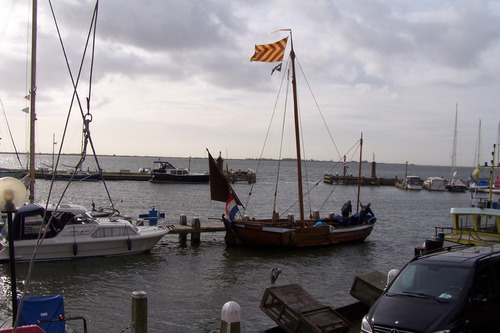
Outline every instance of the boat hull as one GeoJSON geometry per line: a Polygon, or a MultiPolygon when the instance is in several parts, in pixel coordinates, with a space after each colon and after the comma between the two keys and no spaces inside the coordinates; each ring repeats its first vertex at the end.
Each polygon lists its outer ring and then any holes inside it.
{"type": "MultiPolygon", "coordinates": [[[[88,213],[84,207],[70,204],[62,204],[57,207],[49,204],[46,208],[37,204],[28,204],[19,209],[12,222],[12,233],[14,244],[14,254],[17,262],[30,262],[36,250],[35,261],[49,261],[125,255],[149,252],[170,229],[155,226],[136,226],[127,220],[117,217],[106,217],[98,218],[88,213]],[[39,234],[45,232],[45,238],[41,241],[39,234]]],[[[0,238],[0,262],[9,261],[10,257],[9,241],[5,237],[10,237],[11,233],[4,229],[0,238]]]]}
{"type": "MultiPolygon", "coordinates": [[[[45,239],[42,244],[38,249],[36,255],[36,261],[50,261],[80,259],[91,257],[101,257],[131,255],[150,251],[168,231],[164,232],[155,232],[148,235],[144,234],[139,237],[116,237],[112,240],[107,239],[104,243],[101,239],[77,237],[74,242],[73,237],[68,237],[45,239]]],[[[36,240],[21,240],[14,243],[16,262],[30,262],[36,247],[36,240]]],[[[9,260],[9,250],[6,246],[0,253],[0,262],[5,262],[9,260]]]]}
{"type": "Polygon", "coordinates": [[[304,227],[305,228],[291,228],[258,224],[230,222],[225,220],[226,231],[225,240],[226,244],[232,246],[241,246],[239,245],[266,247],[306,247],[325,246],[343,243],[361,241],[365,240],[372,232],[374,225],[369,223],[352,226],[335,226],[331,225],[304,227]]]}

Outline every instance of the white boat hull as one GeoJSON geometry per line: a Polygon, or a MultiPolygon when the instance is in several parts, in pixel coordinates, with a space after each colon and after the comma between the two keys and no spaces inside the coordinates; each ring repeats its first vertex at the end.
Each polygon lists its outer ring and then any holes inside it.
{"type": "MultiPolygon", "coordinates": [[[[48,261],[78,259],[90,257],[118,256],[149,252],[169,230],[155,226],[147,226],[137,227],[125,220],[111,221],[107,219],[96,219],[89,215],[76,210],[74,204],[65,208],[68,213],[75,213],[71,221],[66,223],[62,229],[55,234],[53,226],[50,227],[51,235],[46,237],[37,248],[39,242],[36,238],[40,221],[37,214],[27,215],[24,219],[24,228],[21,232],[18,227],[14,226],[14,250],[16,262],[27,262],[31,260],[36,250],[35,261],[48,261]],[[23,237],[18,236],[22,232],[23,237]]],[[[8,240],[2,238],[0,256],[0,262],[8,261],[10,257],[8,240]]]]}

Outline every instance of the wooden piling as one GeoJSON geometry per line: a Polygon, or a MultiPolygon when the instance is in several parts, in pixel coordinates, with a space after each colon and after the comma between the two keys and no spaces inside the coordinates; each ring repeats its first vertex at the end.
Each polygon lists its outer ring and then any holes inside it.
{"type": "MultiPolygon", "coordinates": [[[[183,226],[187,226],[187,218],[185,214],[181,214],[180,217],[179,221],[179,225],[183,226]]],[[[187,234],[183,233],[179,233],[179,242],[182,244],[186,243],[187,238],[187,234]]]]}
{"type": "Polygon", "coordinates": [[[191,224],[193,231],[191,234],[191,243],[194,244],[199,244],[201,239],[201,225],[199,217],[194,217],[191,224]]]}
{"type": "Polygon", "coordinates": [[[221,326],[220,333],[240,333],[241,329],[241,308],[238,303],[233,301],[229,301],[224,304],[221,311],[221,326]]]}
{"type": "Polygon", "coordinates": [[[147,323],[148,309],[147,304],[147,296],[146,292],[142,291],[134,291],[132,294],[132,304],[131,327],[131,333],[147,333],[147,323]]]}

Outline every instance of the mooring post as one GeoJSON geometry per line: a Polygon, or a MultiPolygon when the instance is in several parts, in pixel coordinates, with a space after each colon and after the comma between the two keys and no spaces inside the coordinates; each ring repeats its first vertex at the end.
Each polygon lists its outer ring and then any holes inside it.
{"type": "Polygon", "coordinates": [[[199,217],[194,217],[192,220],[191,226],[192,226],[194,230],[192,234],[191,235],[191,243],[194,244],[199,244],[201,239],[201,225],[199,217]]]}
{"type": "Polygon", "coordinates": [[[146,292],[142,291],[134,291],[132,294],[132,305],[131,328],[131,333],[147,333],[147,321],[148,309],[147,296],[146,292]]]}
{"type": "MultiPolygon", "coordinates": [[[[183,226],[187,226],[187,218],[185,214],[181,214],[180,217],[179,221],[179,225],[183,226]]],[[[187,238],[187,234],[185,233],[179,233],[178,239],[179,237],[179,242],[183,244],[186,243],[187,238]]]]}
{"type": "Polygon", "coordinates": [[[240,333],[241,329],[241,323],[240,325],[241,317],[241,308],[238,303],[233,301],[229,301],[224,304],[221,311],[221,328],[220,333],[240,333]]]}

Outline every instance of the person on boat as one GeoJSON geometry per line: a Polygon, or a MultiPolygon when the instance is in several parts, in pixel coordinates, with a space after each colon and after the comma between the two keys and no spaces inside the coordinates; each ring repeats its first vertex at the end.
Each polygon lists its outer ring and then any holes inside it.
{"type": "Polygon", "coordinates": [[[366,216],[369,214],[373,216],[375,215],[371,209],[371,203],[369,203],[365,206],[362,205],[362,207],[360,213],[360,222],[365,222],[366,220],[366,216]]]}
{"type": "Polygon", "coordinates": [[[341,210],[342,216],[344,219],[349,217],[349,216],[352,212],[352,205],[350,200],[349,200],[342,206],[341,210]]]}

